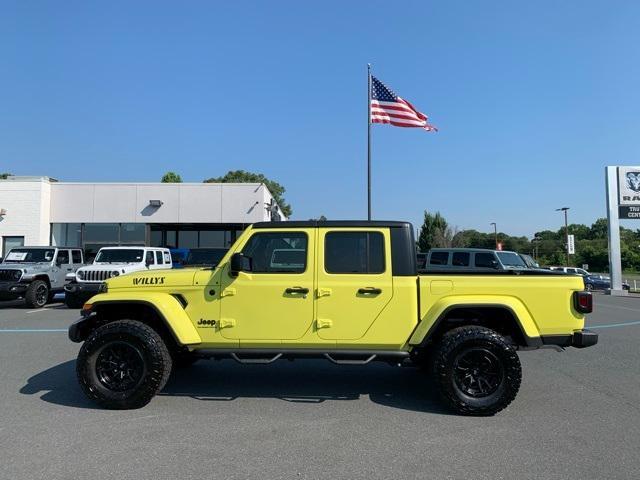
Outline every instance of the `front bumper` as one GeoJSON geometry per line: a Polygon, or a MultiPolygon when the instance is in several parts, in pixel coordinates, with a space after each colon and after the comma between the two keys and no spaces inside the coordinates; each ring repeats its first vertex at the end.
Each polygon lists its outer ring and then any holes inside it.
{"type": "Polygon", "coordinates": [[[552,335],[542,336],[541,338],[544,345],[553,345],[561,347],[567,347],[586,348],[597,344],[598,340],[598,334],[587,329],[573,331],[573,334],[565,335],[552,335]]]}
{"type": "Polygon", "coordinates": [[[0,282],[0,298],[15,298],[23,296],[28,288],[29,284],[17,282],[0,282]]]}
{"type": "Polygon", "coordinates": [[[81,294],[86,293],[92,295],[90,296],[96,295],[99,291],[101,283],[69,283],[64,286],[65,293],[66,292],[77,294],[81,294]]]}
{"type": "Polygon", "coordinates": [[[75,343],[79,343],[85,340],[88,336],[90,332],[93,328],[97,320],[96,316],[91,314],[85,315],[83,312],[83,318],[76,321],[70,325],[68,331],[68,335],[70,340],[75,343]]]}

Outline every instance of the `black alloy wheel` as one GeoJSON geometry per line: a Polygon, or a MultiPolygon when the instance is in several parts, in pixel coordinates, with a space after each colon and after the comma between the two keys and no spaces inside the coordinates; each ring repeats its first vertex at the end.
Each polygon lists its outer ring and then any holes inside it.
{"type": "Polygon", "coordinates": [[[504,370],[500,361],[494,353],[485,348],[470,348],[459,353],[454,360],[454,378],[456,387],[463,393],[471,397],[478,398],[489,396],[497,390],[504,379],[504,370]]]}
{"type": "Polygon", "coordinates": [[[97,379],[108,389],[115,392],[123,392],[134,388],[139,384],[145,373],[145,364],[143,356],[139,349],[132,344],[120,341],[114,341],[103,346],[98,352],[95,366],[97,379]]]}
{"type": "Polygon", "coordinates": [[[521,367],[515,347],[497,332],[481,326],[469,325],[450,330],[444,334],[436,348],[434,364],[434,368],[441,396],[447,405],[454,411],[463,415],[492,415],[503,409],[515,399],[521,383],[521,367]]]}

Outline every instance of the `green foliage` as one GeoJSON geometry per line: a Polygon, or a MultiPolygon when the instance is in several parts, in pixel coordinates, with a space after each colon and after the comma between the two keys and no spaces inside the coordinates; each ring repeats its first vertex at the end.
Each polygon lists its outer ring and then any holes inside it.
{"type": "Polygon", "coordinates": [[[447,246],[442,244],[448,228],[448,224],[442,215],[438,212],[431,214],[425,210],[424,213],[424,220],[419,235],[417,243],[419,251],[426,252],[430,249],[436,247],[447,246]]]}
{"type": "Polygon", "coordinates": [[[2,180],[6,179],[13,174],[7,173],[0,173],[0,180],[2,180]]]}
{"type": "Polygon", "coordinates": [[[170,172],[165,173],[162,178],[161,181],[163,183],[182,183],[182,180],[180,175],[172,171],[168,171],[170,172]]]}
{"type": "Polygon", "coordinates": [[[237,170],[235,171],[230,171],[222,177],[214,177],[204,180],[204,183],[261,183],[266,185],[285,216],[290,217],[292,213],[292,207],[286,202],[284,197],[285,189],[283,186],[275,181],[269,179],[260,173],[249,172],[242,170],[237,170]]]}

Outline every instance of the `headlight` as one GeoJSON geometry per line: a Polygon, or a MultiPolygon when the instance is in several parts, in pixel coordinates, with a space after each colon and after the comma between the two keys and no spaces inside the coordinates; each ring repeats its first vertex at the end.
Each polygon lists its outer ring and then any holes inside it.
{"type": "Polygon", "coordinates": [[[76,274],[77,278],[82,280],[83,278],[84,280],[84,272],[82,271],[77,271],[76,274]]]}
{"type": "Polygon", "coordinates": [[[22,272],[19,270],[15,270],[13,273],[14,278],[15,280],[19,280],[22,276],[22,272]]]}
{"type": "Polygon", "coordinates": [[[111,272],[111,276],[114,277],[119,276],[119,272],[116,270],[111,272]]]}
{"type": "Polygon", "coordinates": [[[107,283],[103,282],[100,286],[98,290],[99,293],[107,293],[108,291],[108,287],[107,283]]]}

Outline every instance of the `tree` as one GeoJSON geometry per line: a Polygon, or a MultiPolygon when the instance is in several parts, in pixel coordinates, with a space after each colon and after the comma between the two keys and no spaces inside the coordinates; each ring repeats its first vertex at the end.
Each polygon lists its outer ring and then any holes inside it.
{"type": "Polygon", "coordinates": [[[2,180],[6,179],[10,176],[12,176],[12,174],[8,173],[0,173],[0,180],[2,180]]]}
{"type": "Polygon", "coordinates": [[[182,183],[182,180],[180,175],[172,171],[168,171],[170,172],[165,173],[162,178],[161,181],[163,183],[182,183]]]}
{"type": "Polygon", "coordinates": [[[283,195],[286,190],[282,185],[275,181],[269,179],[261,173],[255,173],[242,170],[238,170],[234,171],[230,171],[222,177],[214,177],[204,180],[204,183],[263,183],[269,190],[285,216],[290,217],[292,214],[292,208],[290,204],[286,203],[285,199],[283,195]]]}
{"type": "Polygon", "coordinates": [[[436,236],[439,241],[442,241],[445,235],[448,225],[443,216],[438,212],[431,214],[425,210],[424,213],[424,220],[419,235],[418,242],[417,242],[419,251],[426,252],[430,249],[436,246],[436,236]]]}

